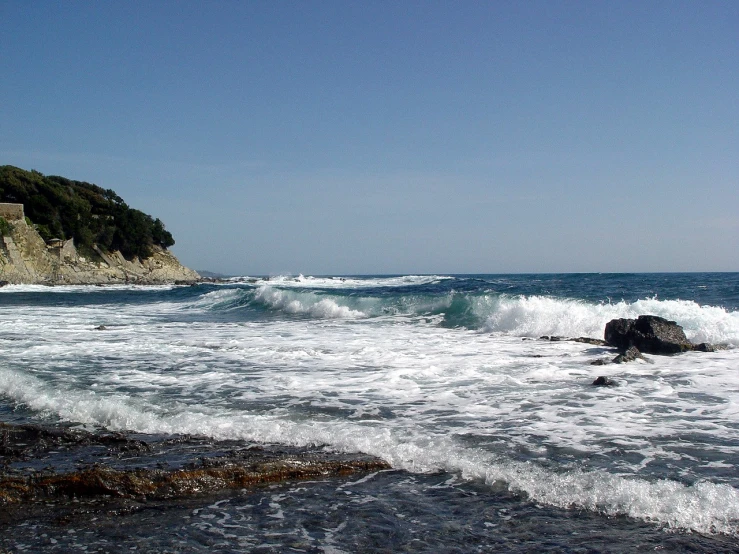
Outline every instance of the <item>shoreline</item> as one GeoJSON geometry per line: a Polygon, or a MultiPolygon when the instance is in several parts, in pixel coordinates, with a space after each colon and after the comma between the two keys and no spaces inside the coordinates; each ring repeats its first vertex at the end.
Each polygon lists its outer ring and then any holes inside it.
{"type": "Polygon", "coordinates": [[[342,454],[321,449],[249,444],[237,441],[213,441],[204,437],[80,431],[70,425],[0,424],[0,528],[4,531],[0,552],[43,551],[127,552],[132,550],[182,552],[282,551],[292,546],[303,552],[348,551],[435,551],[451,539],[456,545],[477,545],[487,551],[529,552],[544,545],[568,551],[575,549],[621,552],[641,550],[736,552],[736,537],[667,529],[662,525],[629,517],[543,505],[527,498],[524,494],[474,481],[459,481],[449,473],[414,474],[392,469],[385,462],[360,454],[342,454]],[[10,503],[1,496],[10,473],[40,494],[10,503]],[[44,465],[54,457],[60,468],[80,466],[78,470],[54,472],[44,465]],[[14,444],[22,449],[9,465],[7,451],[14,444]],[[624,548],[610,549],[617,542],[624,548]]]}
{"type": "Polygon", "coordinates": [[[19,423],[22,417],[11,423],[0,421],[0,503],[4,508],[0,526],[17,521],[16,512],[30,509],[38,517],[74,508],[80,501],[95,504],[98,510],[107,510],[110,503],[126,502],[131,508],[152,501],[169,501],[227,491],[247,489],[271,484],[332,477],[342,478],[346,476],[392,469],[384,460],[362,454],[347,454],[330,451],[320,446],[305,448],[249,443],[241,441],[218,441],[202,436],[178,435],[148,435],[130,432],[86,431],[65,423],[49,424],[19,423]]]}

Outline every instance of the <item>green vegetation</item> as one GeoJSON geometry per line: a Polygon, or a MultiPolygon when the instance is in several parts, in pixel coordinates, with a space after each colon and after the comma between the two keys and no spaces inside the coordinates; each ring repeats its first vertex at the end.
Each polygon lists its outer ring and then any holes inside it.
{"type": "Polygon", "coordinates": [[[106,251],[119,250],[128,260],[135,256],[146,258],[152,255],[152,246],[171,247],[175,241],[161,221],[130,207],[113,191],[89,183],[70,180],[60,176],[45,176],[37,171],[27,171],[11,166],[0,166],[0,202],[22,203],[28,220],[33,221],[40,235],[46,240],[54,238],[65,239],[74,238],[76,246],[83,251],[90,252],[94,244],[106,251]]]}
{"type": "Polygon", "coordinates": [[[0,236],[10,235],[11,227],[9,223],[5,218],[0,216],[0,236]]]}

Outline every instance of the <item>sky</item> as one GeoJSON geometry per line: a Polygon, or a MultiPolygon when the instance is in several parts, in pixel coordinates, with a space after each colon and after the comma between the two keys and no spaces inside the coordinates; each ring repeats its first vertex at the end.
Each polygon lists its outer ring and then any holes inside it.
{"type": "Polygon", "coordinates": [[[0,163],[88,182],[114,190],[131,206],[161,219],[176,239],[173,251],[187,267],[235,275],[304,275],[572,272],[739,271],[739,2],[732,1],[360,1],[147,1],[107,2],[0,0],[0,163]]]}

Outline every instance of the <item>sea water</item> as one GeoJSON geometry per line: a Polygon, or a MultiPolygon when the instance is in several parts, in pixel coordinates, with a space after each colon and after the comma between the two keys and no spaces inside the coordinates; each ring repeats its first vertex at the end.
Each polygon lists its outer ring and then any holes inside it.
{"type": "Polygon", "coordinates": [[[346,482],[320,481],[231,494],[206,506],[185,502],[158,515],[130,515],[131,531],[115,540],[121,522],[103,523],[51,538],[37,529],[14,533],[3,547],[36,550],[151,548],[158,551],[460,551],[493,550],[632,551],[636,548],[733,551],[739,546],[739,274],[604,274],[234,278],[225,282],[190,286],[43,287],[10,285],[0,289],[0,420],[74,423],[85,427],[156,434],[184,434],[370,454],[386,460],[394,469],[346,482]],[[600,338],[609,319],[654,314],[680,323],[690,341],[727,345],[723,351],[660,356],[628,364],[591,365],[591,361],[616,355],[611,348],[564,340],[542,340],[542,336],[600,338]],[[602,374],[615,380],[617,387],[593,387],[592,381],[602,374]]]}

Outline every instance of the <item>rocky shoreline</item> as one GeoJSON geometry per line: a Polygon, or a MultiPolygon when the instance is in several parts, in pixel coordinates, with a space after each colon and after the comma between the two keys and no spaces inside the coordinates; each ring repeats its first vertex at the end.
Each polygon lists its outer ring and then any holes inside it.
{"type": "Polygon", "coordinates": [[[148,258],[127,260],[118,252],[108,253],[96,248],[94,253],[83,256],[77,251],[72,240],[54,242],[47,244],[32,226],[20,219],[12,221],[10,232],[0,238],[0,282],[6,284],[81,285],[114,284],[138,284],[195,283],[201,277],[194,271],[182,265],[172,253],[160,247],[153,247],[153,254],[148,258]]]}
{"type": "Polygon", "coordinates": [[[0,423],[0,521],[0,526],[16,522],[21,518],[62,519],[76,512],[108,514],[137,511],[152,502],[163,502],[278,483],[321,478],[343,478],[350,475],[389,469],[387,462],[366,455],[331,452],[317,447],[313,449],[251,444],[238,441],[216,441],[205,437],[187,436],[156,436],[104,431],[90,432],[63,425],[51,426],[0,423]]]}

